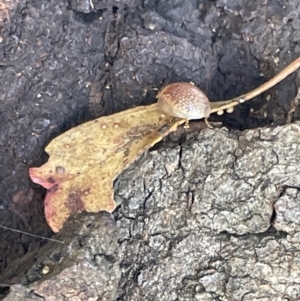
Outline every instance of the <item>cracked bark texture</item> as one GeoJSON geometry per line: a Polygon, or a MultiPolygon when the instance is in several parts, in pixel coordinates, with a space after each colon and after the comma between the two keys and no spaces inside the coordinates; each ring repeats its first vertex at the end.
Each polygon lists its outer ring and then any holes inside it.
{"type": "MultiPolygon", "coordinates": [[[[15,301],[20,300],[99,300],[114,300],[118,286],[118,280],[121,275],[117,250],[117,231],[114,219],[111,215],[105,212],[94,214],[82,213],[70,219],[66,224],[64,228],[56,238],[65,243],[51,242],[42,248],[37,255],[37,259],[33,264],[24,274],[21,279],[20,284],[13,285],[8,295],[5,300],[15,301]]],[[[8,273],[14,269],[12,266],[7,272],[6,278],[10,276],[8,273]]],[[[21,263],[14,268],[20,268],[21,263]]],[[[26,262],[26,257],[22,259],[26,262]]]]}
{"type": "MultiPolygon", "coordinates": [[[[112,230],[98,228],[85,234],[84,240],[91,240],[91,250],[84,242],[78,245],[86,223],[83,215],[60,235],[68,247],[60,249],[60,245],[19,233],[0,229],[0,298],[11,288],[6,298],[12,300],[215,300],[299,300],[298,273],[298,205],[299,176],[298,123],[277,127],[300,119],[300,109],[295,96],[300,85],[299,73],[295,73],[263,95],[236,108],[233,114],[210,118],[221,121],[228,128],[188,132],[174,135],[141,158],[119,177],[114,186],[119,206],[114,214],[118,227],[112,230]],[[48,272],[49,256],[58,248],[63,255],[54,265],[58,267],[48,272]],[[103,251],[96,250],[100,242],[103,251]]],[[[161,1],[149,0],[12,0],[0,3],[0,224],[41,236],[52,236],[43,216],[43,199],[46,192],[29,180],[28,167],[42,165],[47,159],[42,150],[49,141],[68,129],[89,120],[136,106],[153,103],[157,92],[153,89],[178,81],[192,81],[207,94],[211,101],[231,98],[257,87],[282,69],[300,54],[300,4],[298,0],[275,1],[219,0],[213,1],[191,0],[161,1]]]]}
{"type": "MultiPolygon", "coordinates": [[[[28,288],[15,284],[5,300],[97,300],[212,300],[244,301],[257,300],[300,300],[300,261],[299,252],[300,172],[299,162],[300,156],[300,122],[271,128],[262,128],[241,132],[222,128],[208,129],[187,134],[185,142],[180,145],[174,141],[168,140],[162,148],[147,153],[119,177],[115,183],[116,197],[120,207],[115,214],[117,228],[109,218],[105,218],[107,228],[93,227],[93,233],[103,241],[86,239],[80,244],[95,254],[101,254],[99,248],[106,245],[115,260],[106,255],[102,261],[97,261],[90,255],[77,255],[71,261],[70,266],[49,279],[30,284],[28,288]],[[109,287],[119,287],[103,297],[100,292],[105,291],[109,287]],[[85,267],[95,272],[84,274],[85,267]],[[72,290],[67,286],[72,281],[72,290]],[[106,276],[109,280],[101,282],[106,276]],[[108,264],[103,264],[109,257],[108,264]],[[88,283],[94,283],[88,288],[88,283]]],[[[78,223],[73,223],[71,229],[78,229],[78,223]]],[[[89,229],[85,228],[84,234],[89,237],[89,229]]],[[[69,252],[64,251],[65,257],[70,257],[69,252]]],[[[69,225],[63,230],[68,232],[69,225]]],[[[60,239],[65,236],[61,232],[60,239]]]]}
{"type": "Polygon", "coordinates": [[[127,292],[123,300],[267,300],[299,300],[300,296],[299,278],[300,274],[300,262],[297,253],[299,249],[299,225],[300,145],[299,140],[300,124],[296,123],[280,127],[259,129],[244,132],[230,131],[226,129],[207,129],[189,136],[183,145],[153,152],[141,161],[138,167],[131,167],[117,182],[117,198],[122,205],[117,213],[121,236],[120,246],[123,251],[123,276],[119,285],[127,292]],[[127,254],[135,259],[133,265],[125,259],[127,254]],[[139,187],[138,191],[130,191],[126,187],[139,187]]]}

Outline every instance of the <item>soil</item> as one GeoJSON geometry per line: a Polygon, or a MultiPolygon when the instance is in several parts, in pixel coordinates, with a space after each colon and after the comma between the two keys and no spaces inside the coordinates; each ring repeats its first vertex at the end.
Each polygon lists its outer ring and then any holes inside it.
{"type": "MultiPolygon", "coordinates": [[[[156,89],[174,82],[193,82],[202,89],[211,101],[228,99],[249,91],[272,77],[300,55],[300,4],[298,0],[275,1],[219,0],[214,1],[186,0],[167,1],[145,0],[64,0],[12,0],[0,2],[0,72],[1,76],[0,89],[0,225],[40,236],[51,237],[53,234],[47,225],[43,213],[43,201],[45,190],[31,182],[28,175],[28,168],[41,165],[48,159],[43,149],[53,138],[73,127],[89,120],[137,106],[155,102],[156,89]]],[[[212,116],[211,120],[220,121],[231,131],[241,131],[267,126],[276,126],[300,120],[300,111],[295,100],[300,81],[297,71],[278,85],[252,101],[239,106],[231,115],[212,116]]],[[[46,240],[5,229],[0,229],[0,290],[3,296],[9,291],[9,286],[21,282],[24,272],[37,258],[38,251],[46,244],[46,240]],[[17,264],[22,258],[26,258],[26,264],[17,264]],[[8,276],[6,271],[13,267],[8,276]]],[[[125,278],[129,276],[124,273],[121,279],[118,300],[126,300],[125,278]]],[[[183,141],[170,139],[158,146],[159,150],[183,141]]],[[[134,263],[135,253],[128,253],[127,264],[134,263]]],[[[119,219],[122,204],[115,212],[115,218],[119,219]]]]}

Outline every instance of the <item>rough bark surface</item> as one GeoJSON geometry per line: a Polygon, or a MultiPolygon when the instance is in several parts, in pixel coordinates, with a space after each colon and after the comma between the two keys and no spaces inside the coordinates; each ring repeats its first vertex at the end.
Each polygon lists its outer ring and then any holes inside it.
{"type": "Polygon", "coordinates": [[[21,284],[12,285],[10,292],[5,300],[73,300],[115,300],[118,284],[118,280],[121,275],[119,264],[117,248],[117,241],[118,237],[114,219],[106,211],[98,214],[91,214],[83,213],[69,220],[65,227],[57,237],[57,239],[65,243],[52,242],[43,247],[38,253],[36,262],[25,272],[21,279],[21,283],[27,286],[31,283],[37,281],[37,283],[26,287],[21,284]]]}
{"type": "Polygon", "coordinates": [[[166,300],[237,300],[299,300],[300,292],[299,278],[300,274],[299,240],[299,231],[300,143],[300,122],[289,125],[245,131],[229,131],[224,128],[203,131],[187,135],[184,144],[175,146],[170,141],[161,149],[148,153],[119,177],[115,184],[116,198],[120,205],[115,215],[117,223],[107,214],[81,215],[70,222],[56,238],[66,243],[61,248],[58,243],[52,242],[40,251],[37,261],[21,280],[28,288],[15,284],[5,300],[166,300]],[[29,284],[38,278],[38,283],[29,284]]]}
{"type": "MultiPolygon", "coordinates": [[[[119,205],[114,215],[117,224],[101,225],[102,215],[90,215],[96,229],[83,235],[85,243],[77,245],[87,222],[84,214],[73,220],[60,237],[66,246],[0,228],[0,296],[9,300],[157,300],[300,300],[299,266],[299,126],[300,112],[296,95],[300,82],[297,72],[263,95],[238,107],[233,114],[210,118],[221,122],[228,128],[182,131],[176,134],[144,156],[120,176],[115,184],[116,199],[119,205]],[[53,249],[58,248],[66,256],[49,263],[53,249]],[[51,286],[56,290],[46,291],[51,286]]],[[[220,0],[212,1],[188,0],[166,1],[144,0],[12,0],[0,2],[0,225],[48,237],[52,235],[43,218],[43,199],[45,191],[30,182],[27,171],[30,166],[39,166],[48,159],[42,150],[49,141],[69,128],[91,119],[135,106],[155,102],[156,89],[173,82],[192,81],[206,93],[211,101],[233,97],[248,91],[269,79],[300,54],[300,4],[298,0],[274,1],[220,0]]]]}

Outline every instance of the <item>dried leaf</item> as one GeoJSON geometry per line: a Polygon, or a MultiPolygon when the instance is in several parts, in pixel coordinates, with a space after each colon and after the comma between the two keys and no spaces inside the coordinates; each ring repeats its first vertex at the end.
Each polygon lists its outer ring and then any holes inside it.
{"type": "Polygon", "coordinates": [[[32,181],[39,184],[48,189],[45,201],[45,213],[47,222],[54,232],[59,232],[67,218],[71,215],[84,210],[91,212],[105,211],[112,212],[116,206],[113,197],[113,181],[119,173],[137,158],[143,152],[158,142],[165,136],[176,129],[178,125],[185,123],[182,119],[175,121],[172,117],[163,115],[155,103],[154,105],[138,107],[108,116],[102,117],[73,128],[55,139],[46,147],[46,151],[50,156],[49,161],[38,168],[30,168],[29,173],[32,181]]]}

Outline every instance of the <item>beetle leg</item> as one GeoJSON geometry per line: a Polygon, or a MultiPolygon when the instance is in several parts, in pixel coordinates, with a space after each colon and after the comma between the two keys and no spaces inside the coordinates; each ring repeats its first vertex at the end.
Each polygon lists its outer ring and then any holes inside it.
{"type": "Polygon", "coordinates": [[[184,128],[187,129],[191,126],[189,126],[189,121],[187,118],[185,121],[184,128]]]}
{"type": "Polygon", "coordinates": [[[214,127],[209,123],[208,118],[204,118],[205,123],[208,128],[212,129],[214,127]]]}

